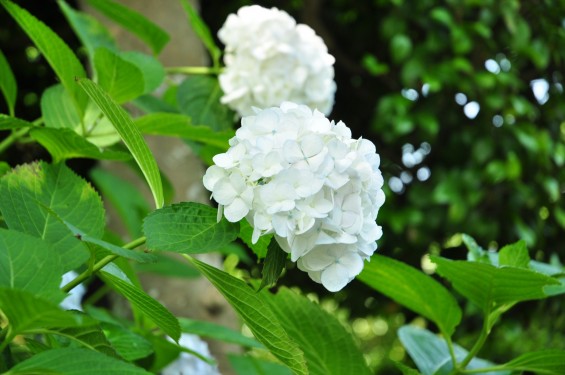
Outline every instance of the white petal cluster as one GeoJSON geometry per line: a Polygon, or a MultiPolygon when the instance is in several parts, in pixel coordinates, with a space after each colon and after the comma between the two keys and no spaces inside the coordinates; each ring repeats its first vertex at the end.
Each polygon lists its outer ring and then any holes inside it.
{"type": "MultiPolygon", "coordinates": [[[[185,352],[182,352],[176,360],[172,362],[161,371],[161,375],[197,374],[200,375],[221,375],[216,365],[212,365],[193,355],[185,352]]],[[[200,354],[205,357],[212,358],[207,343],[198,336],[192,334],[182,333],[178,343],[182,347],[189,349],[200,354]]],[[[166,337],[169,341],[174,342],[170,337],[166,337]]]]}
{"type": "Polygon", "coordinates": [[[291,255],[291,259],[315,281],[321,283],[330,291],[338,291],[362,271],[364,260],[369,258],[377,248],[376,241],[382,236],[382,231],[375,221],[379,209],[384,202],[383,180],[379,167],[380,159],[372,142],[364,139],[352,140],[350,129],[341,122],[334,124],[321,113],[306,106],[285,102],[280,106],[257,111],[255,115],[243,117],[235,137],[230,140],[230,149],[225,153],[216,155],[213,160],[215,164],[208,169],[204,177],[204,184],[220,206],[220,210],[229,221],[236,222],[245,217],[253,227],[253,241],[257,241],[261,235],[273,233],[281,248],[291,255]]]}
{"type": "MultiPolygon", "coordinates": [[[[86,293],[86,289],[83,284],[79,284],[70,291],[65,298],[59,305],[62,309],[69,310],[77,310],[82,311],[81,301],[86,293]]],[[[62,275],[62,279],[60,287],[62,287],[78,277],[78,273],[74,271],[70,271],[62,275]]]]}
{"type": "Polygon", "coordinates": [[[302,24],[297,25],[294,19],[285,12],[275,8],[269,9],[256,5],[241,7],[236,14],[230,14],[218,33],[219,39],[226,45],[224,58],[225,68],[218,78],[224,94],[220,101],[236,111],[242,116],[253,114],[252,107],[265,108],[279,105],[284,101],[290,101],[306,105],[329,115],[333,106],[336,87],[334,79],[334,57],[329,54],[323,41],[309,26],[302,24]]]}

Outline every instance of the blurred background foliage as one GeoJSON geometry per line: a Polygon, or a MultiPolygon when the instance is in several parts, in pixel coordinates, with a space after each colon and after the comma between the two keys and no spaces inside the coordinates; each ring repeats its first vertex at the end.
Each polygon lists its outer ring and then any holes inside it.
{"type": "MultiPolygon", "coordinates": [[[[312,26],[325,41],[336,60],[337,100],[331,118],[344,121],[357,137],[362,136],[374,141],[381,156],[387,200],[378,218],[385,234],[379,245],[380,252],[419,267],[425,264],[426,254],[442,254],[452,258],[464,258],[466,253],[462,246],[460,232],[468,233],[486,248],[495,249],[519,239],[526,239],[533,259],[556,263],[565,258],[565,209],[563,194],[565,187],[565,76],[565,0],[418,0],[282,0],[255,2],[263,6],[283,8],[300,22],[312,26]]],[[[407,322],[427,323],[357,282],[331,297],[311,283],[304,274],[290,269],[282,282],[299,286],[350,326],[377,374],[398,373],[391,361],[405,360],[405,353],[396,338],[396,328],[407,322]]],[[[523,303],[513,310],[493,334],[482,354],[495,362],[505,361],[529,350],[548,348],[565,348],[565,314],[562,297],[538,303],[523,303]]],[[[39,117],[38,97],[55,79],[37,51],[4,11],[0,9],[0,41],[18,80],[20,96],[18,113],[29,120],[39,117]]],[[[79,44],[54,2],[21,1],[24,6],[50,26],[76,51],[79,44]]],[[[251,2],[239,0],[206,0],[201,2],[202,15],[215,34],[229,14],[251,2]]],[[[471,306],[466,306],[467,316],[454,338],[464,346],[471,345],[482,322],[471,306]]],[[[42,149],[20,144],[7,155],[11,164],[37,158],[42,149]]]]}

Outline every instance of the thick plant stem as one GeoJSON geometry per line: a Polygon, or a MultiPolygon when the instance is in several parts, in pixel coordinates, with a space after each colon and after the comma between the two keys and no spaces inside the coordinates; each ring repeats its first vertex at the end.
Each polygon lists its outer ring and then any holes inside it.
{"type": "Polygon", "coordinates": [[[472,348],[462,362],[456,365],[454,369],[450,374],[455,374],[459,373],[466,372],[465,368],[469,363],[478,353],[484,344],[487,338],[489,333],[488,322],[488,318],[485,318],[482,329],[480,335],[472,348]]]}
{"type": "Polygon", "coordinates": [[[166,72],[170,74],[176,74],[197,75],[215,75],[221,72],[221,68],[211,67],[196,67],[187,66],[183,67],[170,67],[166,68],[166,72]]]}
{"type": "MultiPolygon", "coordinates": [[[[97,272],[105,266],[113,261],[119,257],[118,255],[108,255],[93,265],[92,269],[88,269],[79,275],[77,277],[61,288],[63,292],[68,292],[95,273],[97,272]]],[[[146,241],[146,237],[141,237],[126,244],[121,247],[127,249],[133,249],[144,244],[146,241]]]]}

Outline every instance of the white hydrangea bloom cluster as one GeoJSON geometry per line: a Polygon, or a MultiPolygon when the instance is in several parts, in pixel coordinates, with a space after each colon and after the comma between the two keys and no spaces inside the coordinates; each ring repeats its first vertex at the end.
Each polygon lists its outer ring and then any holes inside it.
{"type": "Polygon", "coordinates": [[[257,111],[255,115],[243,117],[235,137],[231,139],[229,151],[213,158],[215,164],[208,169],[204,177],[204,184],[218,203],[228,221],[236,222],[245,217],[253,227],[253,241],[256,242],[261,235],[273,233],[281,248],[291,255],[291,259],[315,281],[321,283],[330,291],[338,291],[362,271],[364,260],[369,258],[377,248],[376,241],[382,236],[382,231],[375,221],[379,209],[384,202],[383,180],[379,167],[380,159],[372,142],[364,139],[352,140],[349,128],[342,122],[330,122],[323,114],[304,105],[286,102],[280,106],[257,111]]]}
{"type": "Polygon", "coordinates": [[[269,9],[256,5],[241,7],[236,14],[230,14],[218,33],[219,39],[226,45],[224,58],[225,68],[218,78],[224,94],[220,101],[236,111],[242,116],[253,114],[252,107],[266,108],[279,105],[285,100],[307,105],[329,115],[333,106],[336,87],[334,79],[334,57],[330,55],[324,42],[309,26],[302,24],[297,25],[294,19],[285,12],[274,8],[269,9]]]}
{"type": "MultiPolygon", "coordinates": [[[[176,360],[172,362],[161,371],[161,375],[197,374],[200,375],[220,375],[217,365],[212,365],[193,355],[185,352],[182,352],[176,360]]],[[[205,357],[212,358],[207,343],[198,336],[192,334],[182,333],[178,343],[181,346],[194,351],[205,357]]],[[[169,341],[174,342],[170,337],[166,337],[169,341]]]]}

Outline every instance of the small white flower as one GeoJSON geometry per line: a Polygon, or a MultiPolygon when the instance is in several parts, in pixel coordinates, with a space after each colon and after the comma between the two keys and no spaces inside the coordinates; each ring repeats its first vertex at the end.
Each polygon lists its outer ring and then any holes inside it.
{"type": "Polygon", "coordinates": [[[243,116],[253,114],[253,107],[264,108],[278,105],[287,100],[306,105],[329,115],[333,106],[336,85],[334,79],[334,57],[329,54],[323,40],[307,25],[297,24],[293,18],[285,12],[274,8],[269,9],[256,5],[241,7],[236,14],[230,14],[218,33],[218,37],[226,45],[224,58],[225,68],[218,78],[225,95],[221,98],[222,103],[226,104],[243,116]]]}
{"type": "Polygon", "coordinates": [[[283,250],[290,254],[292,260],[315,281],[321,283],[330,291],[340,290],[362,270],[363,262],[373,254],[377,247],[376,242],[382,235],[382,228],[375,223],[379,208],[384,204],[383,180],[379,167],[380,160],[372,143],[366,139],[354,140],[348,128],[343,123],[333,124],[319,112],[294,103],[284,102],[281,106],[258,110],[256,114],[242,118],[242,125],[230,142],[230,150],[213,158],[216,164],[210,167],[204,177],[204,184],[218,203],[229,221],[235,222],[245,217],[253,228],[252,242],[256,242],[261,235],[272,234],[283,250]]]}

